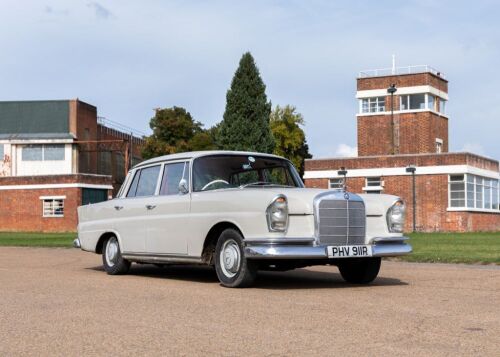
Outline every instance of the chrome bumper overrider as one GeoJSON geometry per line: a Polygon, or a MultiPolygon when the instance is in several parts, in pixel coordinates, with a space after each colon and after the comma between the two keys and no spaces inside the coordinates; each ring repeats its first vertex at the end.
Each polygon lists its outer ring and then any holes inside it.
{"type": "Polygon", "coordinates": [[[81,248],[81,244],[79,238],[75,238],[73,241],[73,247],[76,248],[81,248]]]}
{"type": "MultiPolygon", "coordinates": [[[[290,245],[268,244],[248,244],[245,248],[245,254],[247,258],[252,259],[328,259],[327,250],[327,246],[325,245],[314,246],[310,245],[290,245]]],[[[412,252],[412,246],[402,241],[396,241],[377,244],[372,244],[372,257],[400,256],[408,254],[412,252]]]]}

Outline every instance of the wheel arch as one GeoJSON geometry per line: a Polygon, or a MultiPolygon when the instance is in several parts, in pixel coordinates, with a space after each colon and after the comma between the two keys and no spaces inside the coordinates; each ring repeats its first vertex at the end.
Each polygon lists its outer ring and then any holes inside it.
{"type": "Polygon", "coordinates": [[[111,237],[116,237],[118,241],[120,249],[121,251],[122,247],[121,240],[118,234],[114,231],[107,231],[103,233],[102,233],[97,242],[95,250],[95,253],[100,254],[101,254],[104,246],[105,241],[111,237]]]}
{"type": "Polygon", "coordinates": [[[214,265],[214,254],[216,245],[218,240],[220,236],[223,231],[230,228],[234,229],[240,233],[243,238],[245,238],[241,230],[235,223],[228,221],[222,221],[212,226],[212,227],[207,234],[204,242],[202,254],[202,259],[206,264],[210,265],[214,265]]]}

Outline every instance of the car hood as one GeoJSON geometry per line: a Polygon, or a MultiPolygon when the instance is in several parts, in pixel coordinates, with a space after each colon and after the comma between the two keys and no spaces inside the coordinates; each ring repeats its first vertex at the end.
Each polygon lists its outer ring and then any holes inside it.
{"type": "MultiPolygon", "coordinates": [[[[299,214],[301,215],[314,213],[314,199],[318,194],[329,191],[334,192],[338,192],[338,190],[332,190],[312,188],[249,188],[248,190],[253,192],[253,194],[258,195],[264,191],[272,197],[282,194],[287,197],[290,214],[299,214]]],[[[399,199],[397,196],[382,194],[375,195],[365,194],[355,194],[362,198],[365,204],[366,215],[371,216],[380,216],[385,215],[388,209],[395,201],[399,199]]]]}

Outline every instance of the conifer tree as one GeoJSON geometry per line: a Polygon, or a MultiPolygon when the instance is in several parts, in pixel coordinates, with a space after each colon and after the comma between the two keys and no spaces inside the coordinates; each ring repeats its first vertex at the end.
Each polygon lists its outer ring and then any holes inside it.
{"type": "Polygon", "coordinates": [[[260,76],[259,71],[251,54],[247,51],[242,57],[231,83],[231,86],[226,95],[226,106],[224,115],[217,136],[217,143],[220,148],[226,150],[239,150],[272,153],[275,145],[274,139],[270,127],[270,122],[271,104],[267,99],[265,91],[266,87],[260,76]]]}

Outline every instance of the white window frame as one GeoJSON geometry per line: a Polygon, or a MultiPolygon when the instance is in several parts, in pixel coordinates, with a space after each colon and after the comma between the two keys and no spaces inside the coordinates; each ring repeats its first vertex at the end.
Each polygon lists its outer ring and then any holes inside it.
{"type": "Polygon", "coordinates": [[[437,138],[435,139],[436,145],[436,153],[442,153],[443,151],[442,152],[443,146],[443,140],[439,138],[437,138]]]}
{"type": "Polygon", "coordinates": [[[375,97],[371,97],[363,98],[359,100],[359,113],[363,114],[384,113],[386,110],[386,97],[382,96],[379,96],[375,97]],[[368,102],[367,109],[369,110],[365,111],[363,109],[363,101],[367,101],[368,102]],[[380,98],[383,98],[383,104],[382,108],[380,108],[379,101],[380,98]],[[371,111],[371,104],[375,102],[375,111],[371,111]]]}
{"type": "Polygon", "coordinates": [[[448,206],[447,211],[460,211],[483,212],[487,212],[500,213],[500,183],[498,179],[490,178],[472,174],[464,174],[463,184],[464,182],[464,206],[460,207],[451,207],[451,196],[450,183],[461,181],[451,181],[449,177],[461,175],[463,174],[452,174],[448,176],[448,206]],[[485,208],[485,187],[484,180],[488,180],[490,182],[489,186],[489,200],[491,208],[485,208]],[[473,194],[472,192],[473,197],[469,197],[469,193],[467,185],[468,183],[473,185],[474,189],[473,194]],[[478,187],[480,188],[480,192],[482,197],[481,202],[481,207],[478,207],[478,187]],[[468,201],[469,199],[474,201],[474,207],[468,207],[468,201]],[[493,208],[494,196],[496,194],[496,203],[499,208],[493,208]],[[470,177],[474,178],[471,182],[467,182],[470,177]],[[494,188],[493,181],[497,182],[495,190],[494,188]],[[482,179],[482,183],[477,182],[482,179]]]}
{"type": "Polygon", "coordinates": [[[440,97],[438,97],[439,103],[439,108],[438,112],[441,114],[446,115],[446,112],[447,100],[440,97]]]}
{"type": "Polygon", "coordinates": [[[45,218],[63,218],[64,216],[64,212],[65,202],[66,196],[42,196],[38,197],[40,198],[42,205],[42,216],[45,218]],[[61,201],[62,204],[61,209],[62,207],[62,213],[60,214],[56,213],[54,205],[54,201],[61,201]],[[52,209],[54,211],[51,213],[46,213],[46,209],[45,204],[50,202],[52,203],[52,207],[48,209],[52,209]]]}
{"type": "Polygon", "coordinates": [[[329,181],[329,189],[344,189],[345,185],[344,178],[331,178],[329,181]],[[338,181],[334,183],[333,182],[333,181],[338,181]]]}
{"type": "Polygon", "coordinates": [[[57,144],[35,144],[23,145],[21,148],[21,160],[24,162],[32,162],[51,161],[65,161],[66,159],[66,146],[65,144],[61,144],[55,143],[57,144]],[[37,146],[41,147],[41,160],[25,160],[24,157],[24,149],[29,146],[34,147],[32,146],[37,146]],[[61,147],[63,155],[61,159],[49,160],[45,158],[45,151],[47,146],[54,146],[61,147]]]}
{"type": "Polygon", "coordinates": [[[365,180],[365,186],[361,189],[364,191],[368,193],[372,193],[376,192],[380,193],[383,191],[384,187],[384,182],[380,176],[375,176],[371,177],[366,177],[365,180]],[[373,185],[373,183],[377,183],[378,180],[378,185],[373,185]]]}

